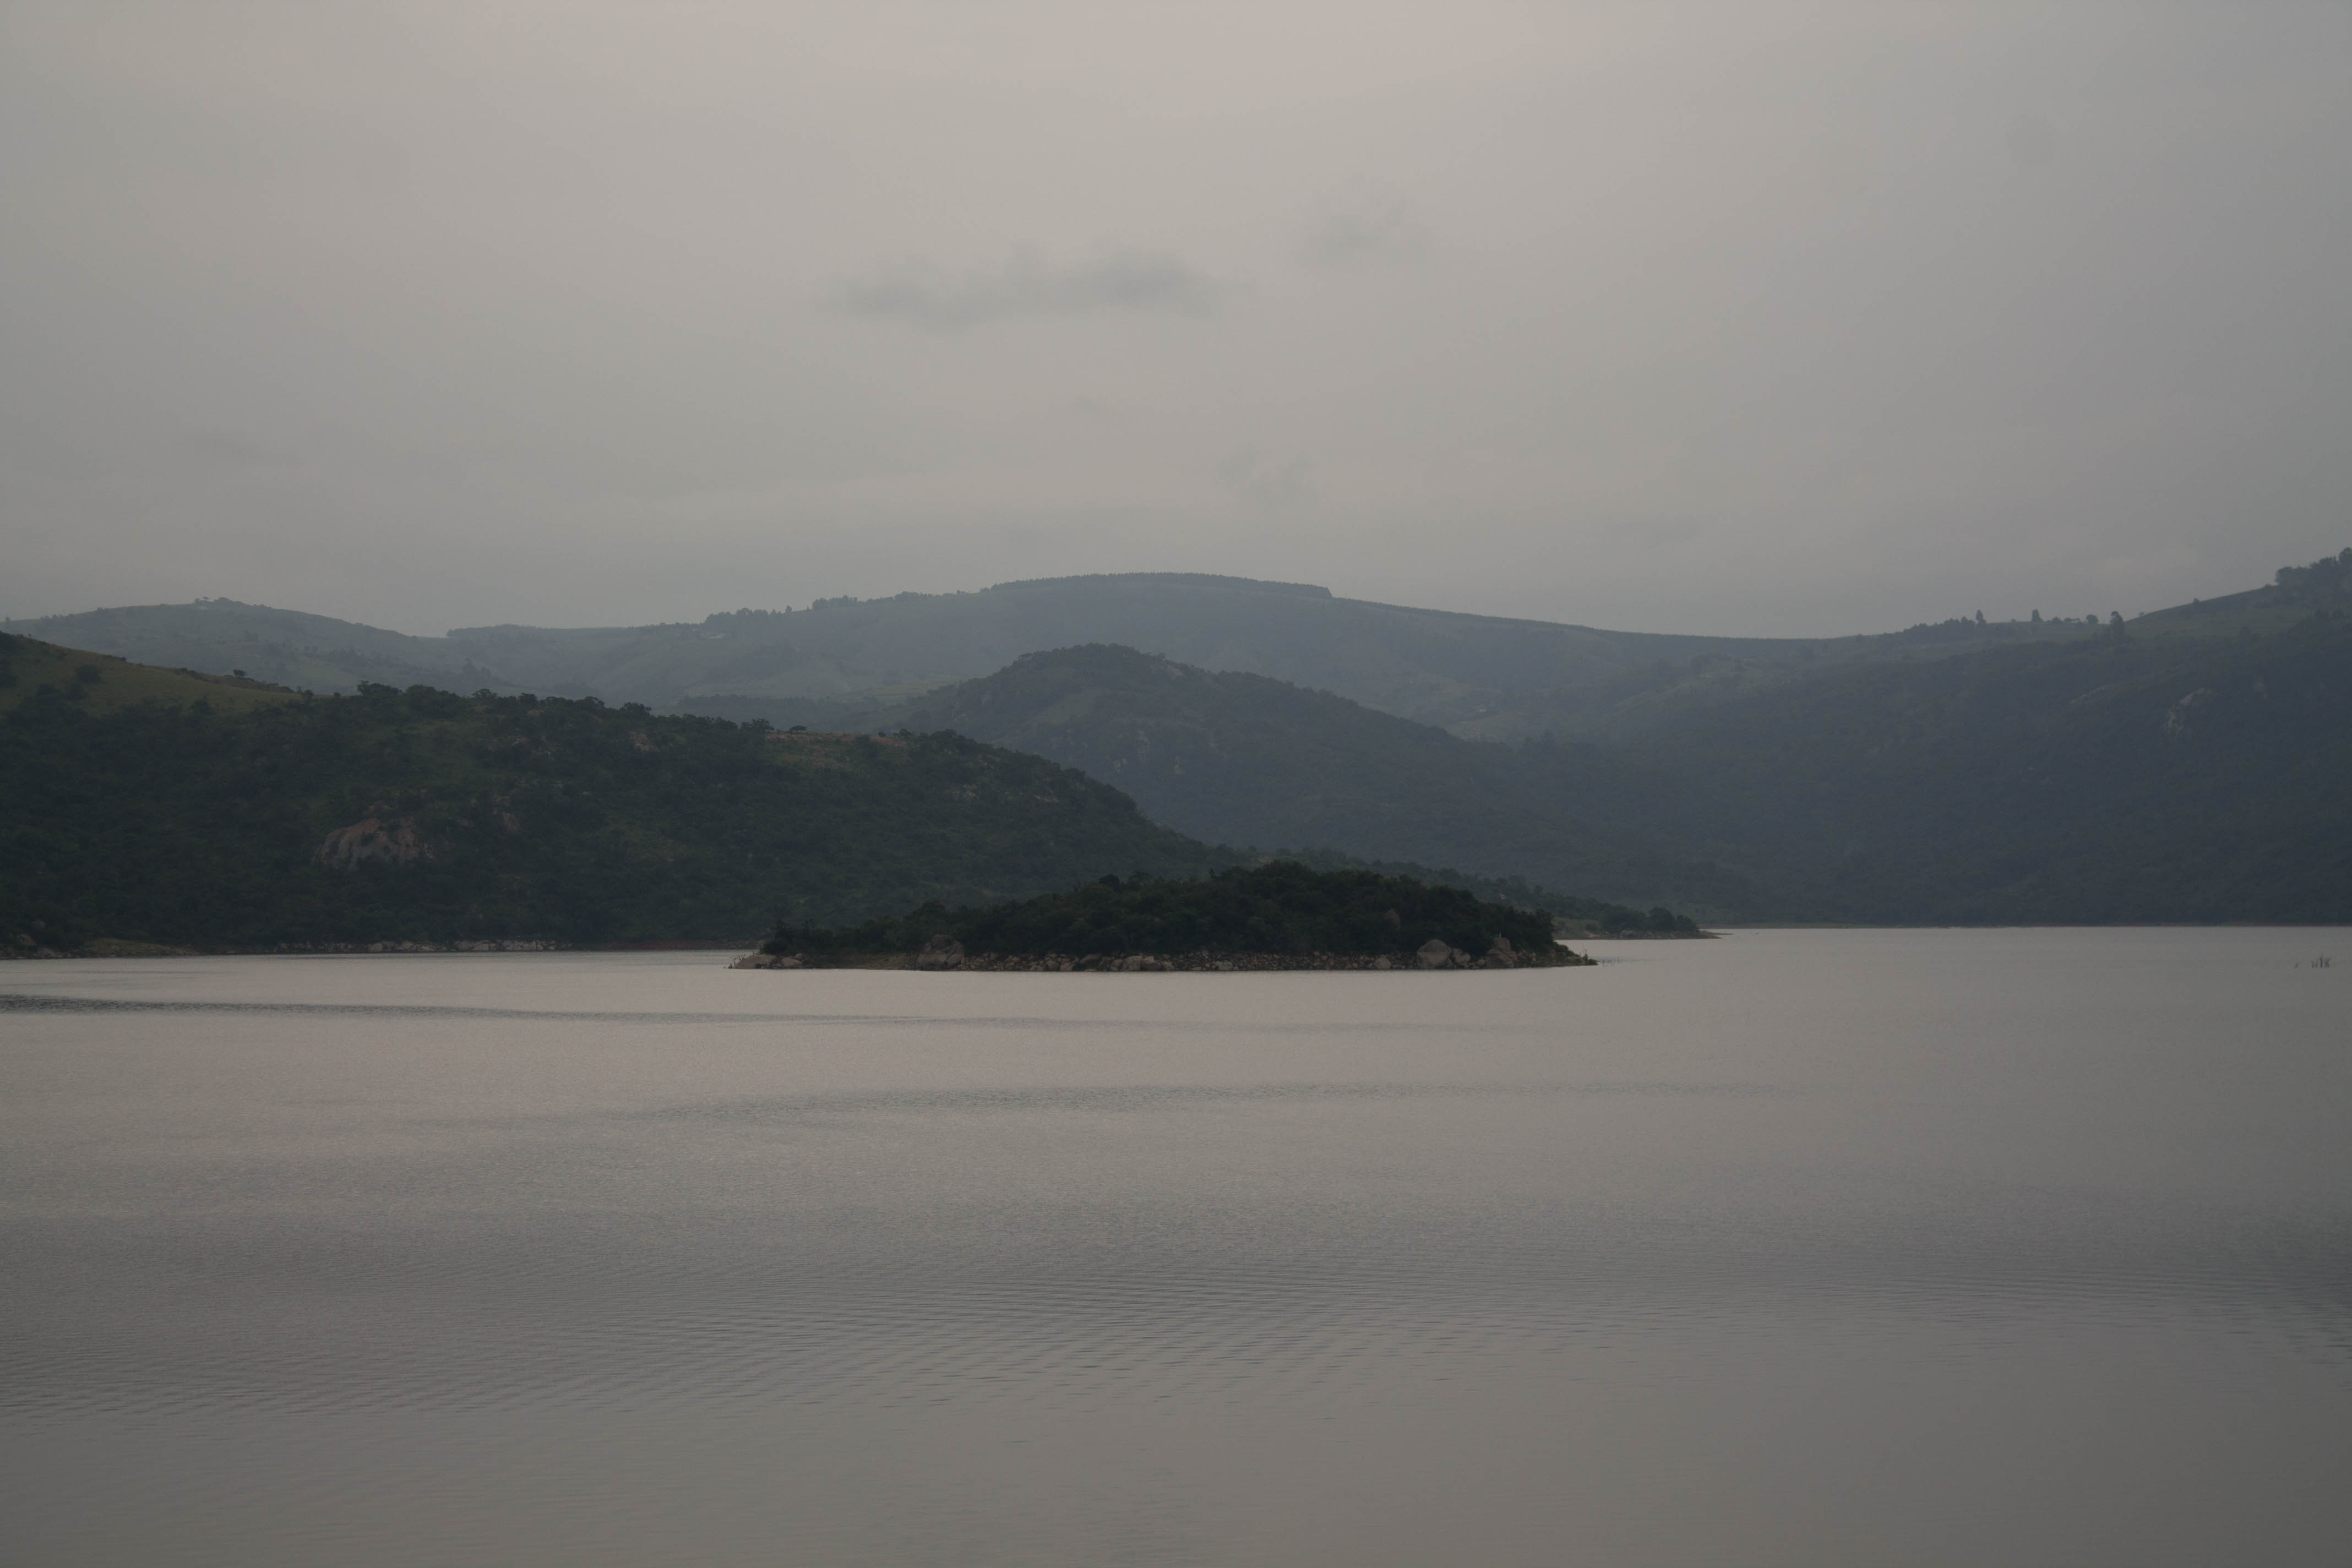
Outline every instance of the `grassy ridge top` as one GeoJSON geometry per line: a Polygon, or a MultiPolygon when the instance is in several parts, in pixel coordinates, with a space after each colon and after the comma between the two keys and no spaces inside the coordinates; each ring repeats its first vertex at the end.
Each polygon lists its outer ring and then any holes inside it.
{"type": "Polygon", "coordinates": [[[950,909],[935,901],[907,914],[843,929],[780,924],[765,952],[816,955],[914,952],[943,935],[973,952],[1080,957],[1184,952],[1409,954],[1434,939],[1471,953],[1485,953],[1499,936],[1522,953],[1549,954],[1555,951],[1553,919],[1549,913],[1481,900],[1465,891],[1362,870],[1319,871],[1297,861],[1280,860],[1254,867],[1226,868],[1197,880],[1113,876],[1065,891],[982,908],[950,909]]]}
{"type": "Polygon", "coordinates": [[[110,655],[62,647],[29,637],[0,633],[0,713],[10,711],[45,689],[79,705],[88,712],[107,712],[143,703],[185,705],[202,701],[224,712],[241,712],[300,700],[299,694],[258,680],[139,664],[110,655]]]}

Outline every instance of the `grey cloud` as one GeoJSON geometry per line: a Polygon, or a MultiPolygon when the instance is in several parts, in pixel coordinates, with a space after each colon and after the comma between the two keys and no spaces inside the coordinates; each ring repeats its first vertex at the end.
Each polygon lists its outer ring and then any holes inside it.
{"type": "Polygon", "coordinates": [[[248,470],[294,466],[298,460],[292,455],[260,446],[239,436],[218,430],[199,428],[185,435],[181,450],[189,460],[205,467],[236,470],[248,470]]]}
{"type": "Polygon", "coordinates": [[[827,295],[826,304],[841,313],[907,321],[933,331],[952,331],[996,320],[1026,317],[1163,312],[1197,315],[1213,308],[1224,289],[1217,280],[1171,253],[1123,248],[1075,265],[1055,267],[1024,249],[998,268],[950,276],[931,266],[909,266],[838,283],[827,295]]]}
{"type": "Polygon", "coordinates": [[[523,5],[562,21],[484,26],[470,9],[386,0],[236,8],[129,1],[1,10],[0,607],[20,614],[218,593],[404,626],[697,619],[717,605],[962,587],[1023,575],[1174,568],[1318,581],[1349,595],[1657,629],[1829,634],[1947,616],[2139,608],[2231,592],[2341,545],[2352,474],[2352,7],[1404,7],[1373,26],[1334,0],[1283,8],[1247,48],[1216,7],[1079,7],[1007,0],[968,27],[914,26],[892,5],[523,5]]]}
{"type": "Polygon", "coordinates": [[[1277,458],[1251,447],[1246,447],[1231,455],[1220,467],[1219,479],[1232,494],[1254,505],[1269,509],[1289,509],[1311,503],[1316,498],[1307,459],[1299,454],[1277,458]]]}
{"type": "Polygon", "coordinates": [[[1299,257],[1311,265],[1327,268],[1346,268],[1369,263],[1420,259],[1432,249],[1433,238],[1427,225],[1408,205],[1396,203],[1356,207],[1327,215],[1314,226],[1299,247],[1299,257]]]}
{"type": "Polygon", "coordinates": [[[2032,169],[2046,167],[2055,160],[2058,151],[2057,133],[2048,119],[2037,114],[2021,113],[2011,118],[2007,132],[2006,140],[2011,156],[2020,166],[2032,169]]]}

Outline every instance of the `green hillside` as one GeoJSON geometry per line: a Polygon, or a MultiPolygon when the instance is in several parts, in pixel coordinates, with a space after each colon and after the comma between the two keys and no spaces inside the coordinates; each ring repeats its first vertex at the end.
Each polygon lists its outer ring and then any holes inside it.
{"type": "MultiPolygon", "coordinates": [[[[1206,669],[1251,673],[1335,693],[1378,710],[1444,727],[1465,738],[1514,741],[1542,733],[1612,738],[1676,721],[1682,713],[1848,666],[1929,662],[1975,651],[2085,640],[2102,629],[2095,616],[2002,622],[1960,617],[1879,635],[1811,639],[1718,637],[1617,632],[1570,625],[1436,611],[1341,598],[1318,586],[1189,574],[1132,574],[1013,582],[973,592],[825,598],[794,610],[746,609],[681,623],[583,628],[493,625],[425,637],[226,599],[119,608],[8,624],[9,630],[151,664],[247,676],[301,689],[348,693],[363,682],[588,698],[744,721],[841,728],[893,724],[894,707],[956,681],[984,677],[1028,652],[1113,642],[1206,669]]],[[[2282,585],[2141,617],[2139,623],[2200,636],[2276,631],[2294,618],[2294,589],[2282,585]]]]}
{"type": "Polygon", "coordinates": [[[905,720],[1042,753],[1118,784],[1159,821],[1223,842],[1330,847],[1365,860],[1401,859],[1533,880],[1634,906],[1671,903],[1713,921],[1948,922],[2341,921],[2352,912],[2352,567],[2343,557],[2284,573],[2277,585],[2240,600],[1926,659],[1827,662],[1809,674],[1686,694],[1644,722],[1599,740],[1544,736],[1513,746],[1476,742],[1262,677],[1213,674],[1123,648],[1095,647],[1037,655],[911,705],[905,720]]]}
{"type": "MultiPolygon", "coordinates": [[[[1770,892],[1769,910],[1781,918],[1897,922],[2345,921],[2352,918],[2352,615],[2322,606],[2275,632],[2179,636],[2117,628],[2092,641],[1983,653],[1933,665],[1860,668],[1720,705],[1611,751],[1654,785],[1618,805],[1610,823],[1628,834],[1658,834],[1737,867],[1770,892]]],[[[1587,770],[1580,747],[1534,745],[1522,754],[1552,764],[1561,789],[1587,770]]]]}
{"type": "MultiPolygon", "coordinates": [[[[1664,904],[1712,920],[1916,922],[2352,920],[2352,832],[2346,821],[2351,552],[2281,572],[2267,588],[2109,623],[1951,621],[1888,637],[1784,645],[1647,638],[1354,604],[1306,586],[1166,576],[1061,580],[659,627],[558,634],[504,627],[447,639],[348,640],[353,658],[442,661],[448,685],[485,677],[491,649],[541,675],[749,687],[796,668],[810,693],[700,697],[733,720],[950,731],[1048,758],[1127,793],[1176,833],[1351,863],[1451,867],[1605,925],[1664,904]],[[1083,626],[1209,645],[1202,661],[1326,671],[1513,744],[1467,739],[1329,690],[1096,643],[1025,655],[977,679],[926,688],[939,670],[1083,626]]],[[[246,679],[175,673],[9,638],[0,689],[16,750],[8,892],[105,934],[209,930],[206,901],[246,910],[221,931],[268,926],[261,884],[282,870],[302,941],[492,929],[586,940],[750,933],[772,917],[859,919],[961,888],[1001,895],[1056,885],[1093,853],[1116,870],[1209,865],[1218,854],[1104,806],[1086,839],[1017,841],[1010,816],[957,831],[900,773],[830,803],[814,785],[750,826],[727,825],[717,795],[749,758],[763,792],[793,757],[879,760],[839,739],[761,740],[762,726],[620,714],[595,702],[409,692],[395,723],[381,689],[342,706],[246,679]],[[371,818],[428,844],[373,902],[378,868],[333,879],[313,861],[322,835],[371,818]],[[526,820],[574,825],[529,844],[483,839],[483,802],[521,787],[564,805],[526,820]],[[702,774],[680,765],[655,796],[641,761],[602,778],[614,725],[662,755],[715,747],[702,774]],[[529,744],[483,739],[519,714],[578,736],[540,767],[529,744]],[[267,730],[290,795],[246,792],[227,755],[257,756],[267,730]],[[789,826],[837,809],[853,824],[845,839],[789,826]],[[208,882],[138,872],[195,856],[208,882]],[[597,889],[625,874],[648,892],[616,904],[597,889]],[[81,878],[69,840],[106,869],[81,878]]],[[[276,612],[215,600],[189,612],[257,677],[276,612]]],[[[912,746],[926,769],[966,766],[929,739],[912,746]]],[[[127,638],[146,612],[100,612],[127,638]]],[[[342,625],[294,617],[328,642],[342,625]]]]}
{"type": "Polygon", "coordinates": [[[1028,656],[995,674],[908,706],[900,721],[919,730],[945,729],[1055,759],[1127,791],[1153,819],[1213,841],[1291,848],[1327,847],[1368,859],[1448,866],[1490,876],[1513,876],[1621,903],[1696,909],[1704,918],[1761,909],[1765,894],[1737,874],[1675,850],[1667,841],[1595,814],[1600,803],[1655,788],[1643,771],[1588,748],[1549,753],[1538,767],[1514,748],[1459,740],[1441,730],[1372,710],[1342,698],[1252,675],[1211,673],[1125,647],[1095,646],[1028,656]]]}
{"type": "Polygon", "coordinates": [[[61,647],[0,633],[0,713],[6,713],[44,692],[62,698],[85,713],[107,713],[131,705],[154,702],[185,704],[202,700],[225,712],[240,712],[300,700],[297,694],[261,681],[236,676],[212,676],[184,669],[158,668],[108,655],[61,647]]]}
{"type": "Polygon", "coordinates": [[[1050,763],[951,736],[777,735],[763,729],[570,700],[458,697],[422,687],[313,700],[136,669],[12,638],[0,650],[0,694],[12,698],[0,728],[0,942],[56,948],[102,938],[215,949],[359,942],[543,939],[572,942],[756,938],[778,921],[857,921],[934,900],[971,904],[1032,894],[1109,872],[1200,873],[1232,858],[1144,820],[1118,792],[1050,763]],[[60,666],[100,669],[97,681],[47,679],[60,666]]]}
{"type": "Polygon", "coordinates": [[[465,692],[485,688],[511,692],[521,689],[472,663],[467,650],[445,638],[415,637],[320,616],[224,599],[202,599],[190,604],[119,607],[8,623],[8,631],[79,649],[94,649],[144,665],[227,676],[237,671],[258,681],[323,693],[348,693],[368,682],[403,687],[420,683],[465,692]]]}
{"type": "Polygon", "coordinates": [[[1515,741],[1539,735],[1614,741],[1706,723],[1711,710],[1739,707],[1777,689],[1800,688],[1865,668],[1903,668],[1980,653],[2037,649],[2045,652],[2103,640],[2121,623],[2133,637],[2204,640],[2284,632],[2320,609],[2343,608],[2347,579],[2352,579],[2352,549],[2304,567],[2283,567],[2266,587],[2153,611],[2126,621],[2093,616],[1997,622],[1956,618],[1887,634],[1786,643],[1760,654],[1725,647],[1701,649],[1691,657],[1566,682],[1552,688],[1515,689],[1482,712],[1448,727],[1466,738],[1515,741]]]}

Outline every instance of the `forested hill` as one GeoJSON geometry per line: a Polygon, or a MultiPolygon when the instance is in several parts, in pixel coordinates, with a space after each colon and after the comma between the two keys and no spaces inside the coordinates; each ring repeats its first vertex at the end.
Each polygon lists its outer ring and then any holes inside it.
{"type": "Polygon", "coordinates": [[[935,900],[972,905],[1034,894],[1108,873],[1199,874],[1233,858],[1145,820],[1124,795],[1068,768],[958,737],[796,736],[582,700],[457,696],[424,688],[311,700],[241,682],[205,681],[6,637],[0,653],[0,944],[66,949],[96,938],[218,949],[377,942],[755,940],[779,921],[849,922],[935,900]]]}
{"type": "Polygon", "coordinates": [[[1027,656],[986,679],[961,684],[908,707],[903,721],[918,729],[945,729],[1054,758],[1119,786],[1155,819],[1204,839],[1272,848],[1328,847],[1368,859],[1417,862],[1528,880],[1625,904],[1744,913],[1765,906],[1767,895],[1738,873],[1678,850],[1670,839],[1612,818],[1603,803],[1650,788],[1645,773],[1589,748],[1546,753],[1538,766],[1517,748],[1459,740],[1439,729],[1375,711],[1346,699],[1254,675],[1206,671],[1122,647],[1098,645],[1027,656]]]}
{"type": "MultiPolygon", "coordinates": [[[[1685,709],[1849,666],[1932,661],[1980,649],[2087,640],[2105,626],[2101,616],[2062,616],[1995,623],[1965,615],[1894,633],[1821,638],[1756,638],[1629,632],[1350,600],[1319,586],[1199,574],[1147,573],[1011,582],[971,592],[821,598],[798,609],[740,609],[690,622],[581,628],[494,625],[424,637],[229,599],[114,608],[8,624],[7,630],[154,664],[248,676],[299,689],[346,692],[365,682],[588,697],[735,719],[842,729],[891,724],[890,708],[940,686],[989,674],[1025,653],[1113,641],[1203,668],[1256,674],[1339,694],[1377,710],[1445,727],[1465,737],[1510,741],[1545,732],[1612,737],[1669,721],[1685,709]]],[[[2315,568],[2294,568],[2273,586],[2140,618],[2189,621],[2203,631],[2275,631],[2294,618],[2315,568]]],[[[782,582],[764,590],[772,605],[791,592],[782,582]]]]}
{"type": "MultiPolygon", "coordinates": [[[[1609,751],[1608,757],[1649,781],[1643,791],[1605,803],[1607,824],[1628,834],[1669,834],[1692,853],[1722,858],[1769,890],[1769,912],[1780,918],[1879,922],[2064,923],[2352,921],[2352,610],[2315,604],[2280,631],[2213,637],[2113,627],[2094,639],[1980,653],[1935,664],[1856,668],[1710,707],[1609,751]]],[[[1524,748],[1566,790],[1591,767],[1584,747],[1524,748]]]]}
{"type": "Polygon", "coordinates": [[[153,663],[250,675],[297,688],[348,691],[361,681],[546,693],[830,727],[950,681],[986,675],[1026,652],[1113,639],[1212,668],[1253,671],[1343,693],[1381,710],[1447,724],[1486,711],[1512,691],[1536,691],[1708,658],[1762,658],[1797,644],[1764,639],[1633,633],[1347,600],[1317,586],[1187,574],[1138,574],[1007,583],[971,592],[824,598],[794,610],[747,609],[682,623],[578,629],[490,625],[425,637],[227,599],[109,609],[9,624],[9,631],[153,663]]]}
{"type": "MultiPolygon", "coordinates": [[[[1223,864],[1199,838],[1519,878],[1627,906],[1672,905],[1713,921],[2063,922],[2352,920],[2352,552],[2281,572],[2272,587],[2119,623],[1952,627],[1938,657],[1793,657],[1769,668],[1706,657],[1522,705],[1522,721],[1553,705],[1575,721],[1516,745],[1473,742],[1326,691],[1101,645],[1056,649],[884,710],[890,729],[950,730],[1084,770],[1107,790],[1032,759],[941,741],[765,740],[765,729],[551,700],[374,689],[347,703],[305,698],[247,678],[176,674],[14,639],[0,680],[7,741],[0,918],[39,908],[91,933],[175,942],[327,941],[498,931],[578,940],[751,935],[776,916],[828,921],[1065,885],[1082,875],[1223,864]],[[362,873],[327,875],[323,836],[376,824],[345,841],[362,873]]],[[[1092,590],[1107,605],[1186,594],[1315,605],[1329,596],[1278,584],[1105,580],[1092,590]]]]}
{"type": "Polygon", "coordinates": [[[1515,746],[1475,742],[1264,678],[1203,672],[1120,647],[1084,647],[1035,656],[917,704],[910,720],[1037,752],[1118,784],[1160,821],[1231,842],[1332,847],[1529,879],[1629,904],[1671,903],[1711,921],[1915,922],[2352,921],[2352,603],[2337,607],[2326,588],[2275,631],[2151,625],[1919,661],[1851,666],[1693,704],[1665,722],[1610,743],[1546,739],[1515,746]]]}
{"type": "MultiPolygon", "coordinates": [[[[799,609],[741,609],[690,622],[585,628],[488,626],[424,637],[229,599],[107,609],[7,624],[6,630],[152,664],[247,676],[299,689],[348,692],[362,682],[587,697],[719,717],[831,729],[896,727],[895,706],[955,681],[988,675],[1025,653],[1114,642],[1210,670],[1251,673],[1341,695],[1373,710],[1446,728],[1465,738],[1514,741],[1546,732],[1608,739],[1676,721],[1682,713],[1843,668],[1933,661],[1981,650],[2087,641],[2107,625],[2098,615],[1994,622],[1966,615],[1884,634],[1817,638],[1755,638],[1628,632],[1349,600],[1318,586],[1201,574],[1147,573],[1011,582],[972,592],[822,598],[799,609]]],[[[2340,556],[2284,571],[2270,587],[2142,616],[2132,626],[2200,635],[2278,632],[2331,591],[2352,563],[2340,556]]]]}

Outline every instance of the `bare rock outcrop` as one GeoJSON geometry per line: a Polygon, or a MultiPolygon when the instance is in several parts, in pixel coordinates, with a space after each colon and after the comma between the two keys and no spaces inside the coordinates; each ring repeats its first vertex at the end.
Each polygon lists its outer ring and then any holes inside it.
{"type": "Polygon", "coordinates": [[[964,957],[962,943],[942,931],[933,935],[915,958],[915,967],[921,970],[952,970],[961,966],[964,957]]]}
{"type": "Polygon", "coordinates": [[[419,840],[413,821],[404,817],[388,821],[372,816],[327,835],[316,855],[327,866],[349,869],[372,860],[390,864],[405,864],[431,857],[431,850],[419,840]]]}

